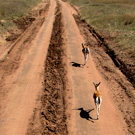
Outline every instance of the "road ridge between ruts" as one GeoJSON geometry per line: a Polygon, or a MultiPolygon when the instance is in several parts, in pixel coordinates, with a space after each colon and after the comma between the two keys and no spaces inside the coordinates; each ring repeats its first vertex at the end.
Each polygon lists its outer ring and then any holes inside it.
{"type": "Polygon", "coordinates": [[[127,128],[130,134],[134,135],[135,131],[135,123],[134,119],[135,113],[135,108],[134,110],[135,102],[134,98],[135,93],[134,88],[130,82],[127,79],[120,71],[117,67],[116,63],[117,61],[112,60],[111,56],[107,53],[111,53],[111,50],[108,50],[108,52],[106,52],[107,50],[105,49],[108,49],[98,45],[105,44],[106,46],[105,42],[103,42],[101,37],[97,34],[95,30],[85,22],[86,21],[82,19],[79,13],[77,14],[79,15],[73,15],[76,22],[81,33],[85,40],[85,41],[89,46],[96,65],[99,71],[101,72],[105,79],[108,84],[108,88],[109,87],[118,107],[120,110],[126,123],[127,123],[127,128]]]}
{"type": "Polygon", "coordinates": [[[46,61],[45,66],[45,88],[44,95],[42,99],[43,106],[41,114],[42,114],[42,125],[47,128],[44,128],[44,134],[59,134],[66,135],[67,133],[66,116],[65,111],[66,113],[65,102],[65,97],[64,99],[66,86],[65,84],[66,82],[66,72],[64,68],[63,55],[64,57],[63,38],[62,36],[63,32],[62,16],[60,4],[57,2],[56,12],[55,15],[56,15],[55,20],[53,26],[53,31],[49,47],[46,61]]]}
{"type": "Polygon", "coordinates": [[[35,134],[50,135],[57,134],[66,135],[68,134],[67,125],[67,118],[66,111],[67,107],[66,98],[66,91],[67,87],[66,84],[68,80],[66,76],[67,72],[66,69],[66,65],[64,61],[64,57],[66,56],[65,52],[64,41],[64,29],[61,10],[61,6],[57,0],[57,4],[55,14],[55,19],[53,25],[52,33],[48,50],[47,57],[45,61],[45,75],[44,86],[45,88],[38,100],[40,100],[39,107],[35,108],[33,116],[32,121],[28,130],[27,134],[30,135],[35,134]],[[38,125],[37,123],[37,119],[39,120],[38,125]],[[35,128],[34,126],[35,123],[35,128]]]}

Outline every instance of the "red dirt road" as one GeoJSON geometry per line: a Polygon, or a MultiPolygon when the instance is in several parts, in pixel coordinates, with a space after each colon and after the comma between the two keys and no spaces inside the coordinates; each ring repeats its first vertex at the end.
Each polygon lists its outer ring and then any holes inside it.
{"type": "MultiPolygon", "coordinates": [[[[2,92],[7,91],[8,93],[1,102],[3,102],[1,109],[0,116],[0,134],[3,135],[22,135],[26,134],[27,129],[29,120],[33,112],[34,107],[35,103],[40,91],[43,89],[42,83],[44,80],[44,63],[46,56],[50,38],[54,18],[54,14],[56,5],[56,1],[51,1],[51,4],[49,12],[45,22],[42,26],[39,32],[36,37],[33,41],[29,43],[32,46],[28,49],[26,48],[22,58],[18,69],[10,75],[6,76],[3,81],[2,84],[2,92]]],[[[17,53],[18,46],[22,46],[19,44],[23,44],[23,42],[24,36],[22,40],[22,41],[19,42],[14,48],[11,52],[8,57],[8,60],[13,57],[17,53]]],[[[32,30],[31,29],[30,27],[26,34],[25,35],[27,38],[27,33],[32,30]]],[[[6,74],[7,71],[4,71],[0,74],[2,75],[6,74]]],[[[7,61],[6,59],[5,62],[7,61]]]]}
{"type": "MultiPolygon", "coordinates": [[[[92,55],[90,53],[90,58],[84,68],[79,66],[84,62],[83,55],[81,51],[81,43],[84,43],[84,39],[80,33],[79,29],[73,17],[76,12],[68,3],[58,0],[61,7],[61,11],[63,18],[63,24],[65,37],[64,41],[65,45],[65,50],[66,54],[65,65],[67,72],[68,84],[68,88],[70,85],[70,95],[66,94],[71,98],[67,98],[66,101],[68,106],[67,115],[67,130],[70,135],[107,135],[105,134],[114,135],[128,135],[127,126],[121,113],[114,100],[106,81],[96,67],[96,65],[92,55]],[[96,120],[96,111],[93,99],[93,95],[94,89],[93,81],[97,82],[101,81],[100,90],[102,94],[103,100],[100,113],[99,120],[96,120]],[[90,116],[90,120],[85,119],[80,113],[79,107],[85,110],[91,110],[89,114],[90,116]]],[[[24,40],[32,30],[33,25],[31,25],[24,35],[7,56],[4,62],[0,66],[0,75],[1,79],[0,84],[1,91],[0,96],[1,103],[0,104],[0,135],[26,135],[29,124],[29,121],[33,114],[33,111],[36,106],[35,104],[37,99],[39,95],[43,89],[44,75],[44,64],[46,59],[52,31],[53,27],[53,23],[55,18],[55,10],[57,4],[55,0],[50,0],[50,6],[45,21],[36,36],[31,42],[27,42],[28,45],[24,46],[23,51],[19,54],[20,47],[24,42],[24,40]],[[11,66],[10,60],[17,65],[11,66]]],[[[53,135],[54,133],[51,131],[53,135]]]]}

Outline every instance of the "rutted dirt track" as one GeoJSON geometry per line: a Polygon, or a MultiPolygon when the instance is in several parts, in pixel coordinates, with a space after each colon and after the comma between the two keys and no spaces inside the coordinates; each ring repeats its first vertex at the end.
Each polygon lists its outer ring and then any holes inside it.
{"type": "Polygon", "coordinates": [[[25,32],[25,34],[16,41],[14,46],[7,55],[4,61],[0,63],[0,89],[1,87],[0,94],[0,135],[26,135],[24,134],[33,135],[51,135],[55,134],[60,135],[68,135],[66,134],[75,135],[101,135],[105,134],[114,135],[129,135],[135,133],[135,114],[134,89],[123,74],[116,68],[112,61],[102,48],[98,46],[98,41],[90,31],[86,23],[82,21],[75,9],[67,3],[60,0],[56,1],[54,0],[50,0],[50,5],[48,10],[42,14],[43,19],[36,24],[36,20],[25,32]],[[100,119],[96,121],[96,112],[93,97],[94,88],[92,81],[98,82],[101,81],[100,91],[101,91],[103,98],[103,102],[101,106],[100,119]],[[85,42],[88,43],[91,50],[90,59],[85,67],[81,66],[84,60],[81,50],[81,43],[85,42]],[[32,33],[36,25],[41,26],[34,32],[32,37],[32,33]],[[86,112],[89,111],[89,121],[87,118],[86,112]],[[78,110],[82,107],[84,111],[78,110]]]}

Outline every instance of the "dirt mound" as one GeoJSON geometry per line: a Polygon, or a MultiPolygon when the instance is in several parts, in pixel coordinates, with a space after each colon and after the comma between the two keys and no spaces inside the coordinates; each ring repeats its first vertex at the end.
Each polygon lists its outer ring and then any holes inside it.
{"type": "Polygon", "coordinates": [[[42,125],[45,127],[44,132],[45,135],[48,134],[52,135],[53,134],[67,134],[66,120],[65,109],[65,98],[64,100],[65,92],[65,84],[66,80],[65,76],[66,72],[64,71],[63,58],[62,58],[64,54],[63,50],[62,35],[62,28],[63,26],[61,22],[61,18],[62,16],[60,12],[59,14],[59,9],[58,7],[57,12],[56,19],[54,23],[53,33],[49,47],[48,54],[45,67],[45,93],[44,91],[45,94],[42,99],[43,105],[42,111],[41,113],[43,117],[42,118],[42,125]]]}
{"type": "Polygon", "coordinates": [[[59,4],[58,3],[57,7],[55,15],[56,15],[55,20],[53,25],[53,29],[49,47],[47,57],[45,64],[45,88],[43,94],[42,92],[43,96],[41,98],[41,106],[39,110],[36,109],[35,112],[34,116],[35,122],[30,124],[32,125],[36,124],[36,118],[38,119],[39,117],[40,121],[39,123],[40,127],[36,128],[34,128],[34,126],[28,130],[28,135],[35,134],[39,134],[42,132],[43,135],[50,135],[57,134],[66,135],[68,134],[66,120],[66,104],[65,97],[66,91],[65,93],[67,79],[66,78],[66,73],[64,61],[64,54],[65,56],[64,49],[63,36],[63,32],[62,15],[60,11],[61,9],[59,4]]]}

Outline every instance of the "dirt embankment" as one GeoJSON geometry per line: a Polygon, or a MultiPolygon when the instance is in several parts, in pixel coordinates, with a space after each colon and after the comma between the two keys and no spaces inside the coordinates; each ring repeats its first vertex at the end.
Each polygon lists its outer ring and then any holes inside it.
{"type": "Polygon", "coordinates": [[[107,43],[106,45],[104,39],[101,38],[92,27],[88,25],[85,21],[81,19],[80,15],[74,15],[74,17],[79,28],[81,33],[85,39],[85,42],[89,44],[91,52],[91,54],[92,54],[97,67],[105,78],[109,88],[110,88],[111,92],[110,92],[113,96],[115,100],[118,107],[122,113],[124,119],[127,124],[127,129],[128,127],[129,134],[135,134],[135,108],[135,101],[134,99],[135,91],[132,85],[127,79],[120,71],[117,67],[121,64],[120,62],[115,56],[114,52],[108,48],[107,43]]]}
{"type": "Polygon", "coordinates": [[[35,109],[34,113],[30,127],[28,131],[28,135],[35,134],[51,135],[56,134],[67,135],[68,133],[67,129],[66,114],[66,103],[65,99],[66,95],[66,82],[67,80],[66,75],[67,73],[65,69],[64,56],[65,56],[63,36],[64,32],[62,20],[61,8],[59,3],[57,3],[57,6],[55,16],[55,20],[53,26],[52,34],[49,47],[48,50],[47,58],[45,62],[45,77],[44,86],[45,88],[43,92],[41,97],[39,99],[39,103],[41,99],[41,103],[38,108],[35,109]],[[38,123],[37,125],[37,121],[38,119],[38,123]]]}
{"type": "MultiPolygon", "coordinates": [[[[98,42],[98,45],[101,46],[104,50],[110,57],[114,63],[116,67],[118,67],[121,71],[133,85],[135,89],[135,66],[133,62],[131,63],[133,64],[128,64],[127,59],[125,61],[124,58],[121,58],[116,55],[115,50],[111,49],[108,44],[105,40],[105,39],[100,36],[101,35],[97,33],[92,27],[88,25],[90,33],[92,33],[93,37],[95,37],[98,42]]],[[[109,39],[108,42],[110,42],[109,39]]]]}
{"type": "MultiPolygon", "coordinates": [[[[40,7],[36,7],[38,8],[33,10],[26,16],[22,16],[21,18],[12,20],[15,25],[16,27],[17,25],[17,29],[10,31],[8,29],[9,35],[8,37],[7,35],[6,41],[15,41],[26,29],[30,27],[30,26],[35,20],[40,19],[41,19],[41,16],[46,13],[49,7],[49,0],[46,2],[48,3],[44,3],[43,5],[43,3],[38,6],[40,7]]],[[[42,18],[43,20],[45,19],[43,18],[42,18]]]]}

